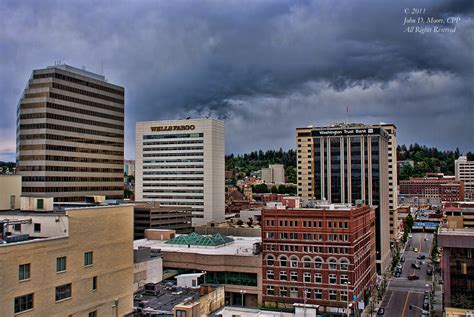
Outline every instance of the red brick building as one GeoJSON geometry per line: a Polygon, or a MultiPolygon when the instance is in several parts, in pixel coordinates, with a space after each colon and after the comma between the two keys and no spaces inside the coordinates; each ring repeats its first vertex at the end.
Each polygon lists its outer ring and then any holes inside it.
{"type": "Polygon", "coordinates": [[[399,195],[407,197],[432,198],[438,198],[442,201],[464,201],[464,185],[463,181],[457,181],[452,177],[445,177],[441,174],[435,177],[411,178],[408,180],[403,180],[399,181],[399,195]]]}
{"type": "Polygon", "coordinates": [[[263,301],[277,303],[282,306],[290,306],[294,303],[302,303],[320,305],[320,311],[333,312],[341,312],[352,300],[354,293],[359,301],[367,296],[376,279],[375,228],[375,210],[367,206],[329,205],[320,205],[313,208],[285,209],[263,209],[262,214],[262,239],[263,301]]]}

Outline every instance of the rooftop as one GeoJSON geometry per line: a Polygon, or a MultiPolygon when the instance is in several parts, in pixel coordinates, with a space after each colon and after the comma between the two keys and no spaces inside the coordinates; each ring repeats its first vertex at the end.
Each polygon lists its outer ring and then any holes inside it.
{"type": "MultiPolygon", "coordinates": [[[[134,249],[136,249],[140,246],[146,246],[155,249],[161,249],[162,252],[189,253],[208,255],[226,255],[249,256],[253,256],[254,244],[261,243],[261,237],[231,237],[233,242],[215,247],[202,246],[182,244],[168,244],[166,240],[154,240],[142,239],[134,241],[134,249]]],[[[177,235],[179,238],[181,235],[177,235]]]]}
{"type": "Polygon", "coordinates": [[[104,75],[97,74],[86,70],[84,66],[82,69],[81,69],[65,64],[59,64],[61,65],[49,66],[48,67],[49,69],[54,68],[62,69],[63,70],[78,74],[79,75],[91,78],[102,81],[106,81],[106,79],[104,75]]]}
{"type": "Polygon", "coordinates": [[[440,233],[440,235],[444,235],[461,236],[470,236],[474,237],[474,228],[441,228],[440,233]]]}
{"type": "Polygon", "coordinates": [[[218,246],[227,244],[233,242],[234,240],[218,233],[211,235],[204,236],[194,232],[187,235],[180,235],[165,242],[167,243],[165,244],[185,245],[208,246],[218,246]]]}

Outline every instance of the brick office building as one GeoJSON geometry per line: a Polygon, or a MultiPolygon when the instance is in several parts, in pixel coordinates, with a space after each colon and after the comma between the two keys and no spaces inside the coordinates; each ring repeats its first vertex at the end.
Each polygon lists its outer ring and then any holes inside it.
{"type": "Polygon", "coordinates": [[[304,208],[294,209],[263,209],[262,214],[262,239],[263,301],[277,303],[281,306],[290,306],[294,303],[302,303],[320,305],[320,311],[333,312],[343,312],[355,295],[358,301],[367,298],[370,288],[374,285],[376,276],[375,231],[375,210],[369,206],[338,205],[319,205],[304,208]]]}
{"type": "Polygon", "coordinates": [[[411,178],[408,180],[400,180],[399,196],[425,198],[438,198],[442,201],[464,201],[464,185],[463,181],[456,180],[452,177],[446,177],[442,174],[432,174],[427,177],[421,178],[411,178]]]}

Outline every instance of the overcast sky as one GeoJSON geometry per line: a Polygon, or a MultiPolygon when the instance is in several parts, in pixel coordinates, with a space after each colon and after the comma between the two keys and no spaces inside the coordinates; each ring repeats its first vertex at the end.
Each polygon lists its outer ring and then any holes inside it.
{"type": "Polygon", "coordinates": [[[322,125],[345,121],[368,123],[389,122],[398,125],[398,144],[417,143],[447,149],[474,150],[474,101],[473,94],[474,72],[474,0],[420,1],[263,1],[225,0],[205,1],[41,1],[1,0],[0,5],[0,160],[14,160],[17,103],[32,70],[52,65],[56,60],[99,73],[103,62],[105,75],[109,82],[124,86],[126,93],[125,158],[134,158],[134,126],[136,121],[209,116],[225,119],[226,139],[226,153],[241,153],[261,149],[295,148],[295,128],[310,125],[322,125]],[[429,24],[441,28],[457,26],[454,33],[429,32],[425,34],[404,32],[409,25],[402,25],[412,8],[422,8],[423,13],[412,17],[437,18],[460,17],[457,24],[429,24]]]}

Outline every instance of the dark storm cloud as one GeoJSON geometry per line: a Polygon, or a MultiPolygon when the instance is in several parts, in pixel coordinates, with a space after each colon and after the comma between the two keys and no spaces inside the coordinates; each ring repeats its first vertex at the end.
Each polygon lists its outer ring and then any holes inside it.
{"type": "Polygon", "coordinates": [[[0,3],[0,45],[2,57],[0,73],[3,80],[0,88],[2,109],[7,109],[9,114],[0,118],[1,133],[14,139],[14,128],[16,103],[32,69],[49,65],[59,59],[76,66],[86,65],[92,71],[100,72],[103,61],[106,76],[110,81],[126,86],[126,157],[133,157],[134,123],[138,120],[154,120],[208,115],[226,119],[226,152],[239,152],[260,148],[294,147],[294,127],[338,121],[391,122],[397,123],[401,142],[417,142],[448,148],[459,146],[465,150],[472,150],[472,129],[473,33],[473,1],[421,1],[381,1],[276,1],[272,2],[242,1],[161,1],[107,2],[85,1],[9,1],[0,3]],[[412,34],[403,32],[404,8],[425,7],[428,16],[461,16],[456,33],[444,34],[412,34]],[[430,123],[437,123],[439,137],[431,133],[430,123]]]}

